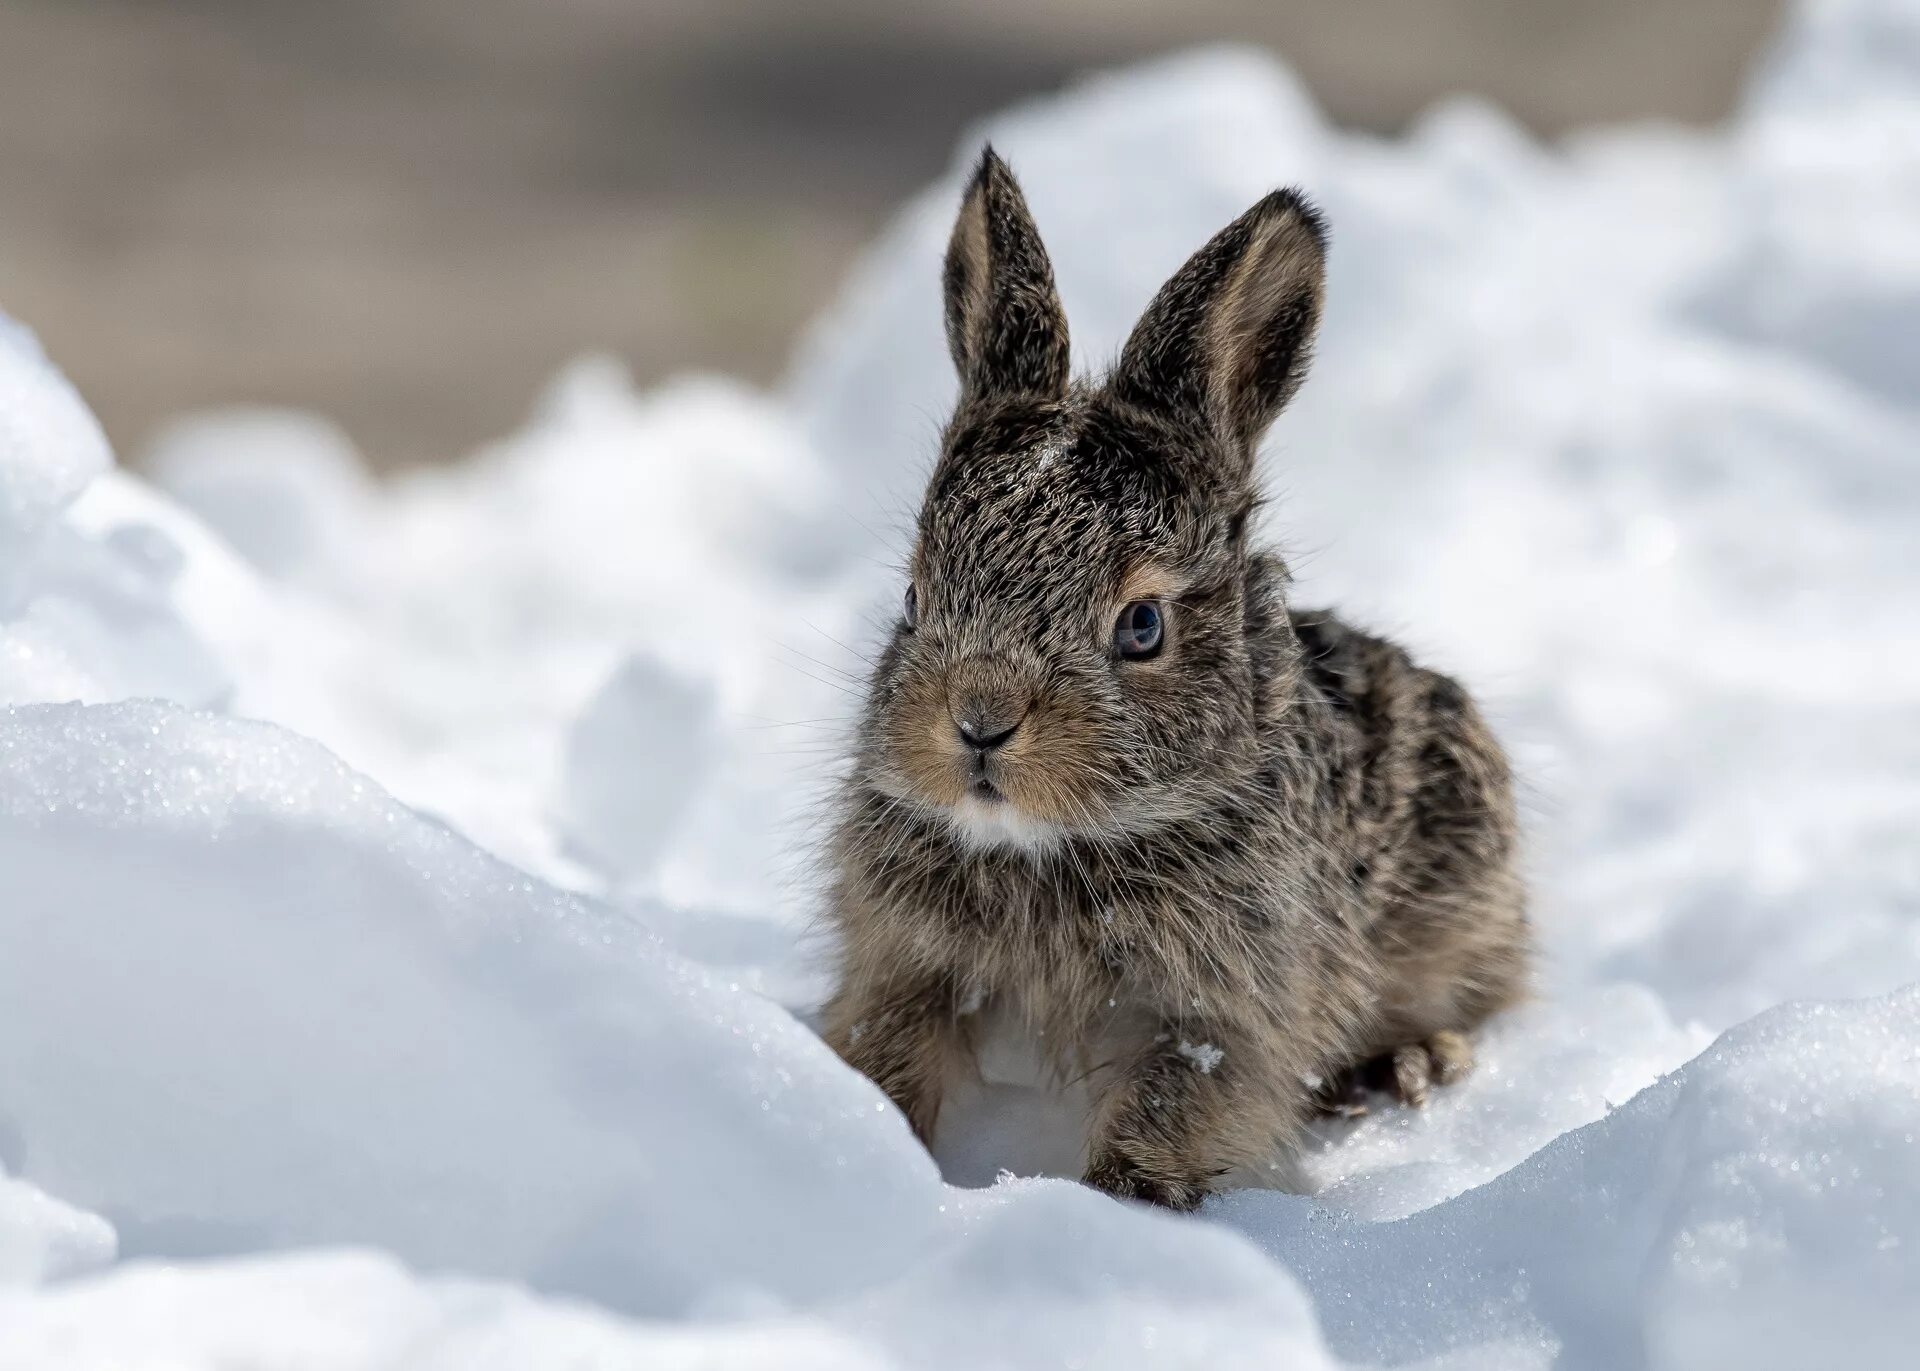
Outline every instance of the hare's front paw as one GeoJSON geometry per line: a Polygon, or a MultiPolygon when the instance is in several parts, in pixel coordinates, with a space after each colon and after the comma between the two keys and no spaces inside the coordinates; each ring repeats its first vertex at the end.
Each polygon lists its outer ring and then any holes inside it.
{"type": "Polygon", "coordinates": [[[1146,1166],[1118,1152],[1110,1151],[1096,1158],[1085,1174],[1085,1183],[1115,1197],[1138,1200],[1177,1211],[1190,1211],[1198,1207],[1207,1193],[1205,1186],[1194,1180],[1166,1174],[1163,1170],[1146,1166]]]}
{"type": "Polygon", "coordinates": [[[1417,1108],[1425,1105],[1430,1087],[1450,1085],[1463,1078],[1474,1065],[1474,1050],[1471,1041],[1462,1034],[1442,1029],[1423,1042],[1404,1045],[1390,1054],[1390,1069],[1393,1092],[1404,1102],[1417,1108]]]}
{"type": "Polygon", "coordinates": [[[1407,1044],[1357,1065],[1332,1077],[1314,1094],[1315,1105],[1323,1114],[1351,1118],[1367,1114],[1370,1091],[1389,1093],[1403,1103],[1418,1108],[1425,1107],[1432,1087],[1451,1085],[1469,1073],[1475,1061],[1472,1040],[1455,1031],[1442,1030],[1423,1041],[1407,1044]]]}

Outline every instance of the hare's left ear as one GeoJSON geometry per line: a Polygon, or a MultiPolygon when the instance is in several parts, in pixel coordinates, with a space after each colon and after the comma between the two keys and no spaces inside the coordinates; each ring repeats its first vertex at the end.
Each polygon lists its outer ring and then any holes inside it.
{"type": "Polygon", "coordinates": [[[1018,185],[1007,165],[988,147],[967,189],[946,257],[943,278],[947,338],[964,394],[1036,394],[1055,399],[1066,392],[1070,369],[1068,335],[1049,260],[1018,185]]]}
{"type": "Polygon", "coordinates": [[[1158,293],[1131,335],[1108,383],[1110,393],[1129,402],[1208,427],[1249,452],[1304,379],[1320,314],[1324,274],[1325,230],[1321,216],[1298,191],[1282,190],[1268,195],[1195,254],[1158,293]]]}

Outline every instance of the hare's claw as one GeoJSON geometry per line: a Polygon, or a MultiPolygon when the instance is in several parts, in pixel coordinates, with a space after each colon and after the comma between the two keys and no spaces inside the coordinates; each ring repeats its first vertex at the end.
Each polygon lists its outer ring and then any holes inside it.
{"type": "Polygon", "coordinates": [[[1401,1101],[1416,1108],[1425,1107],[1431,1086],[1449,1086],[1464,1077],[1473,1067],[1474,1053],[1471,1041],[1462,1034],[1442,1029],[1423,1042],[1403,1045],[1388,1056],[1391,1088],[1401,1101]]]}
{"type": "Polygon", "coordinates": [[[1314,1104],[1323,1113],[1339,1117],[1356,1118],[1367,1113],[1369,1091],[1388,1092],[1404,1104],[1423,1109],[1433,1086],[1451,1085],[1469,1073],[1474,1063],[1474,1046],[1464,1034],[1442,1029],[1423,1041],[1406,1044],[1340,1072],[1315,1093],[1314,1104]]]}
{"type": "Polygon", "coordinates": [[[1368,1087],[1363,1071],[1359,1068],[1351,1068],[1336,1074],[1320,1083],[1313,1093],[1313,1107],[1322,1115],[1335,1118],[1352,1119],[1363,1117],[1369,1112],[1368,1087]]]}

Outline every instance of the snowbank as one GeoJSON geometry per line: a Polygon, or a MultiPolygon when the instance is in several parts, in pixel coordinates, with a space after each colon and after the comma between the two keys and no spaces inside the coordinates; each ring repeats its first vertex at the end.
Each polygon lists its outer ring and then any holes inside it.
{"type": "Polygon", "coordinates": [[[1454,1200],[1391,1223],[1335,1219],[1303,1200],[1248,1192],[1224,1201],[1225,1217],[1286,1263],[1315,1296],[1331,1344],[1343,1358],[1388,1365],[1460,1346],[1531,1346],[1574,1367],[1802,1367],[1832,1364],[1895,1366],[1911,1353],[1911,1292],[1920,1286],[1920,1173],[1912,1164],[1920,1114],[1920,987],[1879,1000],[1785,1005],[1727,1034],[1701,1057],[1605,1118],[1559,1140],[1502,1177],[1454,1200]]]}
{"type": "MultiPolygon", "coordinates": [[[[843,1223],[914,1242],[931,1211],[931,1167],[873,1107],[877,1097],[779,1009],[710,980],[663,950],[637,920],[551,890],[402,807],[313,744],[277,728],[132,704],[20,707],[0,720],[0,868],[10,873],[9,915],[0,928],[0,1003],[30,1030],[0,1039],[6,1116],[36,1183],[113,1218],[125,1255],[215,1254],[318,1243],[375,1242],[423,1265],[522,1279],[649,1311],[681,1312],[718,1285],[814,1294],[842,1276],[807,1258],[822,1227],[843,1223]]],[[[835,1264],[850,1278],[888,1255],[876,1244],[835,1264]]]]}
{"type": "Polygon", "coordinates": [[[12,320],[0,320],[0,547],[9,553],[8,563],[17,564],[52,519],[76,497],[88,482],[111,464],[111,453],[95,419],[66,379],[48,361],[32,333],[12,320]]]}
{"type": "MultiPolygon", "coordinates": [[[[907,209],[803,348],[783,395],[697,378],[641,396],[604,360],[570,368],[521,432],[460,466],[377,485],[325,422],[264,411],[184,421],[153,454],[153,483],[110,469],[97,424],[21,329],[0,326],[0,1005],[0,1366],[1261,1365],[1899,1365],[1919,1335],[1920,1171],[1920,863],[1920,285],[1920,16],[1895,0],[1803,4],[1727,131],[1610,130],[1546,149],[1484,105],[1451,103],[1393,142],[1330,130],[1286,72],[1249,52],[1199,52],[1097,80],[983,129],[1018,168],[1056,261],[1083,363],[1110,356],[1148,295],[1190,249],[1277,181],[1307,185],[1336,226],[1327,334],[1317,371],[1264,456],[1302,587],[1402,636],[1487,697],[1525,775],[1547,978],[1540,1001],[1492,1028],[1476,1075],[1431,1105],[1325,1127],[1299,1169],[1307,1195],[1240,1192],[1185,1220],[1123,1207],[1057,1179],[945,1186],[895,1114],[803,1026],[822,989],[806,937],[809,808],[831,779],[868,647],[896,600],[901,533],[951,389],[934,289],[958,174],[907,209]]],[[[980,1182],[1014,1159],[1020,1099],[967,1163],[980,1182]]]]}
{"type": "Polygon", "coordinates": [[[116,1253],[116,1235],[106,1220],[53,1198],[35,1186],[0,1174],[0,1287],[26,1285],[95,1268],[111,1261],[116,1253]]]}

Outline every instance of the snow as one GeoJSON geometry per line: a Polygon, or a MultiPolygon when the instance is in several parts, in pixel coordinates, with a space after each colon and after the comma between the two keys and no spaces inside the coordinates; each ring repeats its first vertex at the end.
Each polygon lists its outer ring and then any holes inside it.
{"type": "Polygon", "coordinates": [[[63,1286],[27,1300],[0,1293],[0,1362],[13,1367],[57,1366],[64,1371],[128,1371],[183,1367],[298,1367],[305,1371],[404,1366],[411,1371],[521,1371],[528,1366],[596,1368],[661,1366],[707,1368],[761,1364],[811,1371],[863,1371],[878,1364],[843,1338],[773,1321],[748,1326],[683,1328],[625,1321],[580,1304],[537,1299],[519,1288],[460,1280],[419,1281],[389,1257],[361,1251],[332,1251],[179,1267],[133,1264],[94,1281],[63,1286]]]}
{"type": "Polygon", "coordinates": [[[677,838],[677,821],[703,777],[711,771],[718,744],[710,699],[702,684],[679,676],[649,656],[631,656],[591,698],[570,730],[555,823],[582,861],[619,882],[646,875],[677,838]]]}
{"type": "Polygon", "coordinates": [[[90,1270],[112,1261],[117,1249],[115,1230],[102,1218],[51,1197],[32,1184],[8,1177],[0,1170],[0,1292],[10,1286],[35,1284],[49,1279],[90,1270]]]}
{"type": "Polygon", "coordinates": [[[1911,1243],[1920,1221],[1920,1172],[1912,1165],[1920,1094],[1920,987],[1879,1000],[1789,1004],[1735,1028],[1697,1059],[1600,1121],[1564,1136],[1501,1177],[1452,1201],[1387,1223],[1334,1215],[1297,1197],[1247,1191],[1222,1202],[1227,1220],[1277,1255],[1314,1295],[1329,1342],[1346,1359],[1389,1365],[1458,1344],[1530,1345],[1573,1366],[1774,1366],[1897,1365],[1911,1352],[1911,1298],[1920,1265],[1911,1243]]]}
{"type": "Polygon", "coordinates": [[[22,706],[0,721],[0,869],[10,873],[9,916],[0,935],[0,1002],[34,1031],[0,1042],[0,1080],[35,1183],[113,1218],[124,1254],[178,1256],[369,1240],[425,1266],[533,1281],[649,1312],[683,1310],[726,1281],[792,1294],[820,1292],[830,1273],[803,1258],[821,1224],[859,1223],[912,1239],[926,1218],[931,1163],[886,1141],[899,1125],[890,1118],[851,1132],[832,1123],[871,1112],[871,1092],[815,1049],[805,1029],[765,1000],[714,983],[660,948],[642,921],[553,891],[401,806],[310,742],[277,728],[132,701],[108,706],[22,706]],[[732,1201],[715,1207],[698,1181],[724,1178],[732,1201]]]}
{"type": "Polygon", "coordinates": [[[517,433],[457,466],[381,484],[324,419],[263,410],[186,418],[161,439],[142,478],[111,468],[97,424],[22,327],[0,324],[0,1283],[4,1367],[759,1366],[1900,1366],[1920,1329],[1920,599],[1920,14],[1896,0],[1802,3],[1725,130],[1606,129],[1543,148],[1488,106],[1451,101],[1396,141],[1330,130],[1286,71],[1252,52],[1202,51],[1097,79],[982,128],[1018,170],[1055,259],[1083,365],[1109,358],[1148,295],[1189,250],[1277,181],[1307,186],[1335,225],[1326,336],[1313,377],[1267,447],[1268,531],[1291,551],[1304,601],[1333,600],[1464,677],[1487,702],[1521,769],[1544,967],[1539,996],[1482,1036],[1476,1073],[1429,1104],[1321,1126],[1305,1157],[1183,1219],[1117,1204],[1046,1173],[1073,1169],[1046,1092],[998,1049],[937,1170],[875,1088],[838,1064],[806,1026],[826,987],[810,931],[812,815],[835,770],[868,652],[898,600],[902,534],[953,386],[937,312],[937,268],[963,166],[904,211],[803,346],[780,393],[692,377],[640,395],[605,358],[575,363],[517,433]]]}
{"type": "Polygon", "coordinates": [[[73,388],[48,360],[31,331],[10,319],[0,319],[0,540],[0,550],[9,554],[1,569],[11,566],[51,521],[93,478],[111,464],[111,454],[97,422],[73,388]]]}
{"type": "Polygon", "coordinates": [[[1203,1074],[1210,1074],[1225,1058],[1225,1050],[1210,1043],[1194,1044],[1184,1041],[1177,1044],[1176,1050],[1181,1057],[1191,1063],[1196,1070],[1203,1074]]]}

